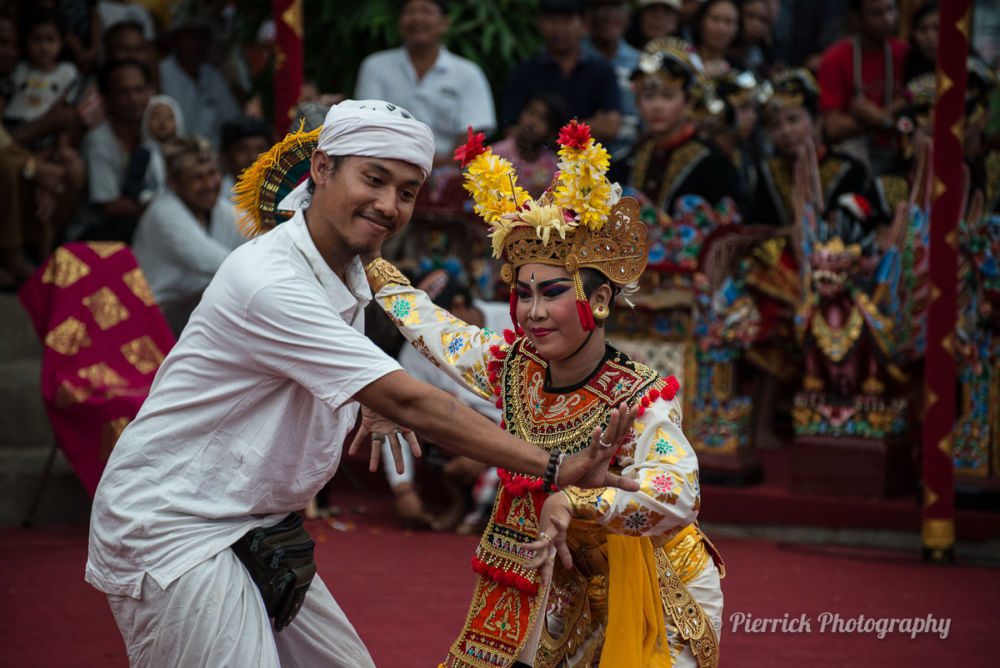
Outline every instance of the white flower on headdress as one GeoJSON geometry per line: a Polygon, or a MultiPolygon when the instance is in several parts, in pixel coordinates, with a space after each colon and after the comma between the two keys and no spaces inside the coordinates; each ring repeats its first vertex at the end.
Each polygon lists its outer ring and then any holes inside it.
{"type": "Polygon", "coordinates": [[[532,200],[525,202],[523,210],[515,215],[521,222],[534,227],[539,238],[547,245],[553,231],[557,232],[561,239],[565,240],[567,232],[575,228],[578,223],[574,220],[567,220],[559,206],[555,205],[540,205],[532,200]]]}

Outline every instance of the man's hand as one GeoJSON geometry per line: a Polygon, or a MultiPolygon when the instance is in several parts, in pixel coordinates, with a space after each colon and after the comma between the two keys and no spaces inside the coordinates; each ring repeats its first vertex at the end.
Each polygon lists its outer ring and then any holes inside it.
{"type": "Polygon", "coordinates": [[[383,441],[388,438],[395,463],[395,472],[401,475],[404,471],[404,463],[402,457],[402,445],[400,441],[400,433],[407,443],[414,457],[421,457],[421,449],[417,438],[413,431],[401,427],[362,405],[362,423],[347,453],[354,455],[367,440],[371,445],[370,468],[371,473],[377,471],[381,455],[383,441]]]}
{"type": "Polygon", "coordinates": [[[624,402],[612,411],[610,420],[606,429],[595,428],[589,447],[579,452],[564,458],[556,484],[561,487],[572,485],[585,488],[616,487],[628,491],[636,491],[640,488],[638,482],[609,472],[608,468],[612,457],[632,429],[638,410],[638,405],[630,409],[624,402]]]}
{"type": "Polygon", "coordinates": [[[569,501],[563,493],[556,493],[549,496],[543,505],[539,520],[539,538],[533,542],[524,544],[523,547],[534,552],[533,558],[525,564],[529,568],[538,568],[544,566],[558,555],[563,566],[567,569],[573,568],[572,557],[566,543],[567,530],[572,519],[572,515],[569,501]]]}

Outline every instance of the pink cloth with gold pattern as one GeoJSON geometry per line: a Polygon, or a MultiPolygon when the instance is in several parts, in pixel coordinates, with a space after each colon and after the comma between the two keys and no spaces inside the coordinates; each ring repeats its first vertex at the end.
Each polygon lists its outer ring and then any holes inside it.
{"type": "Polygon", "coordinates": [[[44,343],[41,390],[55,438],[88,492],[93,495],[116,440],[138,411],[147,396],[155,374],[175,340],[155,301],[130,249],[118,242],[69,243],[59,248],[20,290],[19,298],[30,315],[38,336],[44,343]]]}

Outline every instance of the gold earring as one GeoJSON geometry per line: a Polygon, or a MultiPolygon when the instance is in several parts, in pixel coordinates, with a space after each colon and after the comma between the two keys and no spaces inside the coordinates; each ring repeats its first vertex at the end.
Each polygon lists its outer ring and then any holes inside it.
{"type": "Polygon", "coordinates": [[[602,321],[608,318],[610,314],[610,310],[608,306],[602,303],[597,303],[592,309],[593,315],[596,320],[600,320],[602,321]]]}

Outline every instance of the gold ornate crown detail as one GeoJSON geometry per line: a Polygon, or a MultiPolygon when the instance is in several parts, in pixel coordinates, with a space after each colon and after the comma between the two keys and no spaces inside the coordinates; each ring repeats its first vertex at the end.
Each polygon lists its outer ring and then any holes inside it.
{"type": "Polygon", "coordinates": [[[646,229],[640,218],[638,202],[631,198],[618,199],[620,190],[609,182],[606,175],[610,160],[607,150],[590,136],[590,127],[574,120],[562,128],[559,134],[559,170],[552,184],[538,200],[533,200],[517,183],[517,177],[512,165],[483,143],[485,135],[469,130],[469,141],[454,153],[466,170],[465,187],[472,195],[476,211],[490,227],[494,256],[507,260],[501,270],[501,280],[513,284],[517,267],[532,262],[561,266],[574,275],[582,268],[595,268],[617,285],[625,285],[638,279],[647,264],[646,229]]]}

